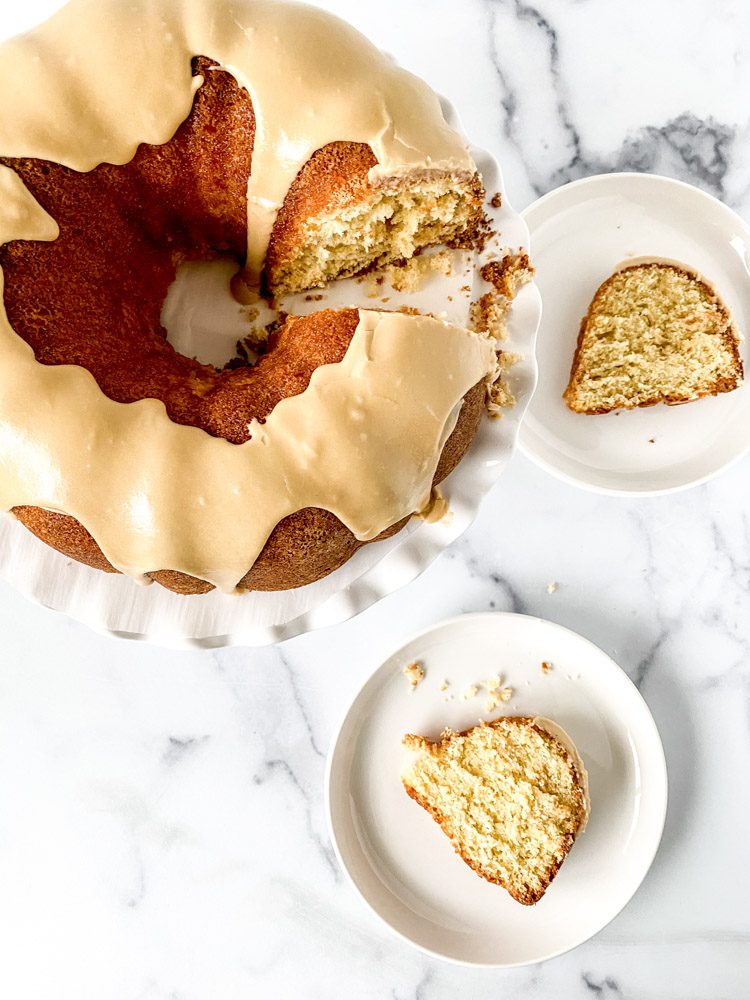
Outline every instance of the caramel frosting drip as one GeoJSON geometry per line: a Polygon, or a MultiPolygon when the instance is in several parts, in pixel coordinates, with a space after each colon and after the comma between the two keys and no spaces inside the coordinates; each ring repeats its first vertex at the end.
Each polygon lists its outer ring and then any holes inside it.
{"type": "Polygon", "coordinates": [[[188,115],[201,78],[191,76],[191,59],[199,54],[211,58],[250,93],[256,118],[256,133],[248,192],[248,273],[257,281],[262,267],[275,217],[295,176],[314,151],[333,141],[369,143],[378,162],[371,172],[373,182],[416,170],[450,170],[473,174],[476,169],[462,140],[445,122],[437,96],[424,82],[397,66],[348,23],[309,5],[266,0],[74,0],[39,28],[2,45],[0,64],[0,156],[44,158],[84,172],[101,163],[129,163],[140,143],[161,144],[169,140],[188,115]]]}
{"type": "MultiPolygon", "coordinates": [[[[251,425],[252,438],[240,446],[170,421],[162,403],[151,398],[123,405],[108,399],[83,367],[39,365],[0,305],[0,507],[32,505],[71,515],[88,529],[114,567],[144,582],[146,573],[162,569],[182,570],[230,593],[253,564],[277,523],[290,513],[310,506],[331,510],[362,541],[426,505],[442,445],[455,426],[463,395],[493,368],[496,353],[487,338],[431,318],[364,311],[343,361],[316,369],[306,391],[279,403],[264,423],[251,425]]],[[[376,155],[375,181],[408,171],[436,169],[475,172],[462,140],[445,124],[437,97],[418,79],[398,68],[350,26],[313,7],[254,0],[74,0],[47,23],[0,48],[0,156],[44,158],[84,172],[103,162],[128,163],[140,143],[166,143],[189,114],[199,81],[191,75],[191,58],[205,54],[251,93],[257,126],[248,196],[248,266],[258,276],[276,213],[298,170],[315,150],[335,139],[369,143],[376,155]]],[[[12,171],[0,166],[0,244],[15,239],[54,240],[59,230],[12,171]]]]}
{"type": "Polygon", "coordinates": [[[167,418],[162,402],[149,399],[123,405],[104,396],[89,373],[77,366],[38,365],[30,347],[13,333],[6,319],[0,319],[0,507],[28,504],[70,514],[86,526],[115,568],[142,581],[147,572],[168,568],[192,574],[230,593],[253,564],[278,521],[306,506],[331,510],[360,539],[373,539],[386,527],[427,505],[441,449],[456,424],[463,396],[494,365],[495,349],[487,338],[433,318],[362,310],[356,331],[342,362],[317,368],[305,392],[279,402],[264,424],[251,423],[252,439],[238,446],[167,418]]]}

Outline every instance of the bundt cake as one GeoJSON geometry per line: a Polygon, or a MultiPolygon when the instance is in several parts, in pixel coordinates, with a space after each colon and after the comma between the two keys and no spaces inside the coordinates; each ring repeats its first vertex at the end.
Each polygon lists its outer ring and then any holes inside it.
{"type": "Polygon", "coordinates": [[[426,316],[347,309],[280,318],[258,363],[217,369],[174,351],[160,322],[160,310],[178,267],[186,261],[234,258],[253,287],[275,298],[410,256],[431,244],[471,244],[483,222],[483,187],[463,142],[445,123],[437,97],[342,21],[307,5],[269,0],[75,0],[41,27],[2,46],[0,63],[0,290],[0,504],[46,543],[78,561],[184,592],[293,589],[339,568],[361,544],[394,533],[428,501],[431,488],[454,468],[470,445],[484,408],[486,378],[497,356],[490,338],[426,316]]]}

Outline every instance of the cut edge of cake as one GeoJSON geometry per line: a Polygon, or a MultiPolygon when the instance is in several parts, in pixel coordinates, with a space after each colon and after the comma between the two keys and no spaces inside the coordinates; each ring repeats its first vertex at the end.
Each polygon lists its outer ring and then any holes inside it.
{"type": "Polygon", "coordinates": [[[479,175],[445,170],[417,171],[371,183],[366,154],[328,149],[319,152],[301,172],[299,185],[295,182],[278,216],[267,258],[267,282],[276,297],[322,287],[334,280],[350,277],[410,259],[423,250],[435,246],[470,246],[479,236],[485,222],[484,201],[485,193],[479,175]],[[321,175],[327,151],[332,172],[336,173],[338,156],[341,160],[342,186],[334,192],[330,187],[330,177],[321,175]],[[356,164],[357,156],[365,159],[356,164]]]}

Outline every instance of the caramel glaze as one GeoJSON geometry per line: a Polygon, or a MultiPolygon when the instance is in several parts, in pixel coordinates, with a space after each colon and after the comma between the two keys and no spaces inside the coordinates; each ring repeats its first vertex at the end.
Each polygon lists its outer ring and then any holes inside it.
{"type": "MultiPolygon", "coordinates": [[[[315,369],[342,362],[361,324],[359,311],[324,312],[287,321],[256,366],[220,371],[178,354],[167,341],[159,317],[165,295],[182,261],[230,256],[242,263],[247,251],[248,181],[256,131],[252,100],[231,74],[220,70],[205,56],[193,60],[196,88],[193,109],[171,140],[159,145],[141,144],[131,160],[123,164],[102,163],[85,172],[38,158],[1,157],[0,168],[10,168],[60,230],[56,240],[42,214],[33,215],[38,238],[14,239],[0,247],[4,304],[12,330],[28,344],[41,365],[77,365],[89,371],[106,397],[118,403],[159,400],[174,423],[188,425],[238,446],[250,439],[250,422],[264,422],[281,400],[306,392],[315,369]]],[[[331,510],[307,506],[280,519],[238,589],[283,590],[312,582],[342,565],[364,542],[394,534],[408,519],[408,514],[376,535],[358,537],[331,510]]],[[[12,510],[34,534],[66,555],[103,570],[116,570],[90,532],[73,515],[26,503],[12,510]]],[[[483,412],[484,388],[481,377],[466,394],[456,420],[449,422],[432,483],[439,483],[462,458],[473,437],[483,412]]],[[[343,174],[372,170],[372,152],[362,143],[336,142],[329,153],[343,174]]],[[[179,569],[147,571],[144,575],[179,593],[205,593],[214,583],[179,569]]]]}

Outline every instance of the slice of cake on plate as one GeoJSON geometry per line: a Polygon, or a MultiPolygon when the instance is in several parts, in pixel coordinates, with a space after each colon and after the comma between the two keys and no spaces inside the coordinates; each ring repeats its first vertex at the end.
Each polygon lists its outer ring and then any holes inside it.
{"type": "Polygon", "coordinates": [[[676,262],[656,259],[643,259],[624,264],[600,286],[582,322],[568,386],[563,395],[568,407],[577,413],[596,414],[663,403],[676,404],[730,391],[742,384],[743,368],[739,352],[739,336],[729,310],[712,286],[696,272],[676,262]]]}
{"type": "Polygon", "coordinates": [[[546,719],[523,717],[504,717],[457,734],[447,730],[436,743],[418,735],[405,735],[403,744],[414,753],[401,779],[408,794],[428,811],[449,838],[460,858],[483,878],[504,887],[516,901],[529,906],[542,898],[588,819],[589,808],[587,772],[571,740],[560,727],[546,719]]]}

